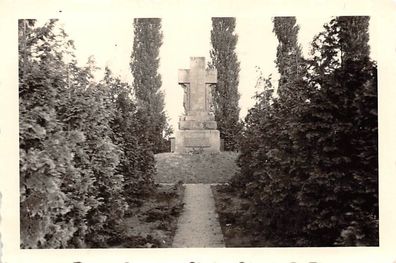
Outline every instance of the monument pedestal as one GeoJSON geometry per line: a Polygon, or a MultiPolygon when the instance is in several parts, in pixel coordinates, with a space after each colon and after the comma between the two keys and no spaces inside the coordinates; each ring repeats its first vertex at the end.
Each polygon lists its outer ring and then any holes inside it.
{"type": "Polygon", "coordinates": [[[195,151],[212,152],[220,152],[220,132],[217,130],[180,130],[176,132],[175,151],[177,153],[186,153],[195,151]]]}

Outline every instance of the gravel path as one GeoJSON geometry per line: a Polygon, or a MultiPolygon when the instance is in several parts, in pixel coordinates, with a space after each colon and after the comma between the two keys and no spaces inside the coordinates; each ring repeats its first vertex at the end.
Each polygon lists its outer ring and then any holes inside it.
{"type": "Polygon", "coordinates": [[[222,233],[215,208],[213,195],[209,184],[185,184],[184,203],[184,210],[179,218],[178,227],[173,242],[172,246],[176,248],[187,247],[225,247],[222,233]]]}

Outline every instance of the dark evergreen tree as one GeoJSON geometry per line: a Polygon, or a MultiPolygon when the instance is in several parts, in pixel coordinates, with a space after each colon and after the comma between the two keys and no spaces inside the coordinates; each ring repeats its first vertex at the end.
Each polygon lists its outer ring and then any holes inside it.
{"type": "Polygon", "coordinates": [[[238,91],[240,64],[237,57],[235,49],[237,43],[238,37],[235,33],[236,19],[232,17],[216,17],[212,19],[211,41],[212,47],[210,54],[212,60],[210,66],[217,69],[217,84],[212,92],[214,103],[214,112],[221,138],[224,139],[224,150],[229,151],[234,151],[238,149],[241,128],[241,124],[239,120],[239,113],[240,109],[238,104],[240,96],[238,91]]]}
{"type": "Polygon", "coordinates": [[[130,65],[133,77],[133,85],[134,93],[138,101],[138,109],[147,115],[146,132],[151,145],[150,149],[155,153],[163,151],[164,139],[164,134],[168,128],[164,108],[164,97],[163,93],[160,89],[162,84],[161,77],[158,71],[160,61],[159,56],[160,49],[162,42],[161,19],[157,18],[136,18],[134,21],[134,39],[130,65]]]}

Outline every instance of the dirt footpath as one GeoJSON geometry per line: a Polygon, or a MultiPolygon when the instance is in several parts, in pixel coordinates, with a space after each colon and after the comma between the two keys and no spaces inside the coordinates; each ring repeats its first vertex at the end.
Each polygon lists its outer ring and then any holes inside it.
{"type": "Polygon", "coordinates": [[[225,247],[221,229],[215,209],[214,198],[209,184],[185,184],[184,203],[184,210],[179,219],[175,237],[174,238],[172,246],[176,248],[187,247],[225,247]]]}

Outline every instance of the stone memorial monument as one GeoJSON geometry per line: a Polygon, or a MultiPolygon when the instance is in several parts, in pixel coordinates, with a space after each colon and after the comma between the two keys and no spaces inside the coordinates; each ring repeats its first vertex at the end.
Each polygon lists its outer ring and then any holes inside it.
{"type": "Polygon", "coordinates": [[[205,57],[190,57],[190,69],[181,69],[178,73],[178,83],[184,88],[184,94],[183,105],[186,113],[179,120],[179,129],[176,133],[175,144],[175,153],[186,153],[195,151],[206,152],[220,152],[220,133],[217,129],[217,124],[214,118],[211,91],[212,86],[217,83],[217,73],[216,69],[205,69],[205,57]]]}

